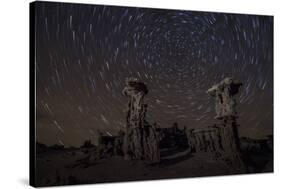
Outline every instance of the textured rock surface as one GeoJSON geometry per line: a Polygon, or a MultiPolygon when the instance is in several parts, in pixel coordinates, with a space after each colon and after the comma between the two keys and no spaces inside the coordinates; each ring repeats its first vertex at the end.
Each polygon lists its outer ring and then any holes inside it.
{"type": "Polygon", "coordinates": [[[201,152],[205,152],[209,153],[209,157],[216,160],[223,160],[229,166],[233,169],[237,171],[244,171],[245,169],[241,156],[240,150],[239,139],[236,131],[236,122],[232,120],[224,120],[224,123],[210,127],[205,129],[189,130],[187,132],[187,136],[190,148],[191,148],[192,152],[198,153],[201,152]]]}
{"type": "Polygon", "coordinates": [[[222,149],[221,136],[219,131],[221,131],[219,129],[214,127],[214,128],[201,129],[195,130],[188,130],[187,132],[187,136],[189,140],[189,145],[193,152],[198,152],[202,151],[207,152],[214,152],[221,151],[222,149]]]}
{"type": "Polygon", "coordinates": [[[154,127],[148,124],[148,123],[145,119],[146,112],[147,110],[147,106],[144,102],[144,96],[149,92],[145,84],[141,82],[134,78],[128,78],[126,81],[126,85],[123,91],[124,95],[130,98],[128,103],[128,107],[126,121],[126,129],[124,139],[124,153],[125,159],[143,159],[147,160],[151,162],[160,162],[159,141],[158,136],[156,131],[154,127]]]}
{"type": "Polygon", "coordinates": [[[209,89],[208,88],[207,93],[214,97],[215,97],[215,106],[216,114],[217,114],[215,118],[219,118],[218,119],[222,118],[226,116],[236,116],[237,113],[235,108],[236,106],[236,102],[234,97],[239,91],[239,89],[242,85],[242,83],[238,81],[231,78],[226,78],[219,83],[213,86],[209,89]]]}
{"type": "Polygon", "coordinates": [[[239,88],[243,84],[230,78],[226,78],[218,84],[209,89],[207,93],[214,97],[215,97],[215,106],[217,114],[215,118],[219,120],[219,123],[205,129],[189,130],[187,132],[187,136],[189,140],[189,145],[193,151],[198,152],[210,152],[211,156],[216,159],[221,159],[233,169],[237,171],[244,171],[245,169],[244,163],[243,163],[240,150],[240,143],[237,128],[237,113],[235,109],[236,104],[234,96],[239,92],[239,88]]]}
{"type": "Polygon", "coordinates": [[[242,159],[240,148],[240,144],[237,127],[237,113],[235,109],[236,105],[235,95],[239,93],[239,89],[242,85],[242,83],[238,81],[231,78],[226,78],[219,83],[208,90],[207,93],[215,97],[215,106],[217,115],[214,117],[220,120],[218,125],[220,146],[223,148],[217,152],[225,162],[234,169],[239,170],[246,170],[242,159]]]}
{"type": "Polygon", "coordinates": [[[225,117],[222,121],[222,122],[219,126],[220,131],[221,135],[221,141],[223,149],[222,153],[222,157],[227,163],[230,166],[234,169],[241,170],[245,170],[246,169],[244,164],[242,160],[242,156],[240,148],[240,142],[238,134],[236,118],[232,117],[225,117]]]}

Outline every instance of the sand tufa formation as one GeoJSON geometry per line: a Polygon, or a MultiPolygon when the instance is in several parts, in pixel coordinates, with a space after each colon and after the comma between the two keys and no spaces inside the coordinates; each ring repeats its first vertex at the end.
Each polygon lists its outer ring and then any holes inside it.
{"type": "Polygon", "coordinates": [[[147,86],[142,82],[138,81],[138,79],[134,78],[126,78],[126,85],[122,92],[123,94],[129,98],[127,113],[126,122],[126,126],[123,146],[124,154],[125,159],[129,160],[132,159],[139,159],[146,160],[150,162],[155,163],[160,161],[159,140],[158,135],[155,128],[147,122],[145,116],[146,116],[147,106],[144,102],[144,97],[148,92],[147,86]]]}

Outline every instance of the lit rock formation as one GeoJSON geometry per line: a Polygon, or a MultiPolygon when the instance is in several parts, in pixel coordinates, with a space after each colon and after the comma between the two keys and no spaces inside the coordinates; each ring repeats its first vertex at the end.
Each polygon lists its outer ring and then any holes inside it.
{"type": "Polygon", "coordinates": [[[236,103],[234,96],[238,94],[240,86],[243,84],[230,78],[226,78],[218,84],[210,88],[207,93],[216,98],[215,99],[216,116],[215,118],[219,120],[217,124],[208,127],[203,129],[193,129],[187,131],[188,144],[193,152],[209,152],[211,157],[215,159],[219,159],[227,163],[230,168],[238,173],[245,172],[245,167],[241,157],[240,148],[240,144],[237,127],[237,113],[235,109],[236,103]]]}
{"type": "Polygon", "coordinates": [[[125,159],[143,159],[153,163],[161,161],[160,160],[159,141],[157,132],[155,128],[151,125],[149,125],[145,118],[146,113],[147,109],[147,105],[144,102],[144,96],[149,92],[145,84],[141,82],[134,78],[127,78],[126,81],[126,85],[123,91],[124,95],[130,98],[128,103],[128,107],[126,121],[126,128],[125,132],[123,148],[125,159]]]}
{"type": "Polygon", "coordinates": [[[238,172],[245,171],[245,167],[241,157],[240,148],[240,144],[237,127],[238,126],[237,121],[237,113],[235,108],[236,104],[235,95],[238,95],[239,89],[242,85],[242,83],[238,81],[231,78],[225,78],[224,80],[210,88],[207,93],[216,98],[215,99],[216,116],[215,118],[221,121],[216,125],[219,131],[220,146],[222,150],[217,150],[218,154],[221,154],[223,160],[229,164],[232,169],[236,169],[238,172]]]}
{"type": "Polygon", "coordinates": [[[237,113],[235,108],[236,106],[236,102],[234,97],[239,91],[239,89],[242,85],[242,83],[231,78],[225,78],[224,80],[208,89],[207,93],[214,97],[215,97],[215,106],[216,114],[217,114],[215,118],[220,119],[227,116],[234,117],[235,117],[237,113]]]}

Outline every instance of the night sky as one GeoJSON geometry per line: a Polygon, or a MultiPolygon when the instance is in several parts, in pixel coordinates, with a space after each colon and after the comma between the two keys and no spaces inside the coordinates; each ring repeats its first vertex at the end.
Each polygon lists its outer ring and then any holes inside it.
{"type": "Polygon", "coordinates": [[[273,129],[273,17],[263,16],[198,12],[175,10],[151,9],[92,5],[37,2],[36,10],[36,123],[37,141],[50,145],[59,143],[68,146],[80,146],[87,138],[95,142],[98,130],[108,135],[114,135],[125,126],[126,110],[128,99],[122,95],[126,77],[136,77],[146,83],[149,91],[145,98],[148,105],[147,119],[151,123],[156,122],[159,127],[169,127],[176,121],[180,127],[195,128],[206,127],[215,123],[214,99],[206,94],[206,90],[226,77],[232,77],[244,83],[240,93],[237,97],[240,135],[258,138],[271,134],[273,129]]]}

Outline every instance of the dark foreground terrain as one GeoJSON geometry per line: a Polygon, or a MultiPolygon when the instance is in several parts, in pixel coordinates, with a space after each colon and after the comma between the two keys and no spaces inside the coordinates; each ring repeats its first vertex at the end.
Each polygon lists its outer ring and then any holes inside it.
{"type": "Polygon", "coordinates": [[[188,149],[161,149],[161,159],[160,163],[154,164],[150,164],[144,161],[130,160],[124,160],[124,156],[113,155],[109,155],[102,158],[97,158],[96,147],[67,149],[63,148],[53,149],[46,147],[38,151],[36,164],[37,170],[36,185],[43,186],[95,183],[123,181],[147,180],[154,179],[162,179],[188,177],[212,176],[221,175],[270,172],[273,172],[273,158],[272,149],[268,148],[268,145],[263,145],[263,142],[251,140],[246,138],[241,140],[243,150],[243,161],[247,169],[243,171],[233,170],[228,163],[219,158],[216,158],[211,152],[201,152],[193,153],[188,149]]]}

